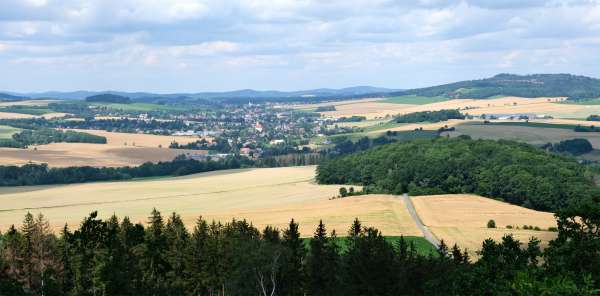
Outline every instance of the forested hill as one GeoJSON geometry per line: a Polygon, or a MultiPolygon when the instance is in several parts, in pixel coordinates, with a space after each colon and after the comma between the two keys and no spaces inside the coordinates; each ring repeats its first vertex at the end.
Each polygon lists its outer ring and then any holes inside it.
{"type": "Polygon", "coordinates": [[[29,99],[27,97],[14,95],[9,94],[5,93],[0,93],[0,102],[5,101],[17,101],[29,99]]]}
{"type": "Polygon", "coordinates": [[[596,98],[600,97],[600,79],[566,74],[541,74],[527,75],[499,74],[493,77],[479,80],[464,81],[442,85],[410,90],[394,93],[392,95],[415,95],[432,97],[437,96],[443,96],[453,98],[487,98],[499,95],[529,97],[568,97],[572,99],[577,99],[596,98]]]}
{"type": "Polygon", "coordinates": [[[333,159],[323,163],[317,168],[317,179],[319,183],[330,184],[347,184],[366,185],[368,190],[398,194],[406,192],[412,195],[420,195],[454,193],[473,193],[488,197],[502,199],[510,203],[539,210],[557,211],[573,200],[585,197],[600,196],[600,190],[594,184],[586,168],[572,159],[552,154],[528,145],[509,141],[473,140],[466,137],[453,138],[441,138],[430,140],[420,140],[386,145],[359,153],[333,159]]]}

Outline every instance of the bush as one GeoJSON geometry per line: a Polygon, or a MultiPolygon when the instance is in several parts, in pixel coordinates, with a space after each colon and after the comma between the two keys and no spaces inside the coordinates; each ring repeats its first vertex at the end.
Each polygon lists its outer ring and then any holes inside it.
{"type": "Polygon", "coordinates": [[[346,188],[345,187],[341,187],[339,190],[340,195],[341,197],[345,197],[348,196],[348,192],[346,188]]]}
{"type": "Polygon", "coordinates": [[[507,225],[506,228],[509,229],[513,229],[513,226],[511,225],[507,225]]]}
{"type": "Polygon", "coordinates": [[[541,231],[540,227],[536,226],[532,229],[535,231],[541,231]]]}
{"type": "Polygon", "coordinates": [[[496,224],[494,220],[489,220],[487,223],[487,228],[496,228],[496,224]]]}
{"type": "Polygon", "coordinates": [[[553,232],[558,232],[558,231],[557,227],[550,227],[549,226],[548,231],[553,232]]]}

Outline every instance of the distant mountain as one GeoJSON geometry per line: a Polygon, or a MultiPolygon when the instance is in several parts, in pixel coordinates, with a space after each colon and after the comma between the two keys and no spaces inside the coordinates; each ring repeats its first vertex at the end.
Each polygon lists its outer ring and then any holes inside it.
{"type": "Polygon", "coordinates": [[[93,102],[112,103],[128,104],[132,102],[131,101],[130,98],[122,96],[111,94],[101,94],[99,95],[95,95],[86,97],[86,102],[93,102]]]}
{"type": "Polygon", "coordinates": [[[0,101],[17,101],[30,99],[28,97],[16,95],[5,93],[0,93],[0,101]]]}
{"type": "Polygon", "coordinates": [[[271,90],[261,91],[249,89],[221,92],[178,93],[166,94],[160,94],[145,92],[96,91],[82,91],[64,92],[54,91],[34,93],[20,94],[35,98],[45,98],[82,100],[91,96],[107,94],[128,97],[135,101],[165,101],[196,100],[200,99],[207,100],[239,100],[243,99],[256,100],[308,98],[344,98],[356,96],[362,96],[371,94],[376,95],[381,95],[391,92],[398,91],[398,89],[391,89],[368,86],[357,86],[339,89],[331,89],[327,88],[297,91],[281,91],[271,90]]]}
{"type": "Polygon", "coordinates": [[[479,80],[463,81],[442,85],[389,93],[393,96],[398,95],[443,96],[453,98],[487,98],[500,95],[509,96],[534,97],[568,97],[571,99],[583,99],[600,97],[600,79],[593,78],[568,74],[539,74],[527,75],[499,74],[493,77],[479,80]]]}

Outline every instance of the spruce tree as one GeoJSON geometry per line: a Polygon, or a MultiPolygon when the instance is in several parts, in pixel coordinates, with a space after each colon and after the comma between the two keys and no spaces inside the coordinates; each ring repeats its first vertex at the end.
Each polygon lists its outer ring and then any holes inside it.
{"type": "Polygon", "coordinates": [[[299,225],[292,219],[289,224],[287,229],[284,230],[282,244],[286,251],[287,256],[283,265],[282,283],[280,291],[284,295],[303,295],[303,289],[304,275],[303,262],[306,255],[306,251],[303,240],[300,238],[299,225]]]}

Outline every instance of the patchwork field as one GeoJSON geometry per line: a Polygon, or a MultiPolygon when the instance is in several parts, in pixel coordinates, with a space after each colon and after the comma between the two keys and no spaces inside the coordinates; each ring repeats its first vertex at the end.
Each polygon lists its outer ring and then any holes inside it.
{"type": "Polygon", "coordinates": [[[100,216],[106,218],[114,213],[121,217],[127,215],[134,221],[145,222],[151,210],[155,207],[166,215],[173,211],[178,212],[189,227],[193,226],[196,218],[200,215],[210,220],[215,219],[223,221],[246,218],[253,222],[257,227],[272,225],[282,228],[293,218],[300,223],[300,230],[303,236],[311,236],[319,220],[323,219],[329,231],[335,229],[340,235],[344,235],[355,217],[359,217],[364,223],[378,228],[386,235],[422,236],[400,198],[389,196],[367,196],[329,200],[338,193],[339,185],[317,185],[313,183],[315,166],[299,167],[235,170],[207,173],[175,178],[169,178],[141,181],[94,183],[58,186],[44,186],[0,188],[0,230],[4,231],[12,224],[20,224],[26,211],[34,213],[43,212],[50,220],[54,229],[62,227],[65,222],[75,226],[91,211],[98,210],[100,216]]]}
{"type": "Polygon", "coordinates": [[[456,126],[456,130],[448,133],[452,136],[458,136],[464,134],[477,139],[503,139],[519,141],[535,145],[542,145],[548,143],[556,143],[564,140],[576,138],[587,138],[595,149],[600,149],[600,133],[588,132],[589,133],[577,132],[571,129],[559,128],[502,125],[464,124],[456,126]]]}
{"type": "Polygon", "coordinates": [[[412,198],[415,208],[424,224],[440,239],[442,239],[450,245],[457,244],[463,248],[467,248],[472,251],[480,249],[482,241],[488,238],[500,240],[503,235],[511,233],[522,242],[526,243],[532,235],[543,241],[542,245],[546,245],[548,241],[556,237],[556,232],[527,230],[522,229],[523,225],[537,226],[544,230],[550,227],[556,227],[556,222],[552,213],[540,212],[474,195],[438,195],[436,196],[420,196],[412,198]],[[495,220],[497,228],[487,228],[486,224],[491,219],[495,220]],[[511,225],[516,228],[510,229],[505,227],[511,225]]]}
{"type": "Polygon", "coordinates": [[[186,153],[205,153],[207,151],[174,149],[168,149],[169,144],[174,140],[180,143],[188,143],[198,139],[194,137],[182,137],[107,132],[98,130],[79,130],[81,131],[107,137],[107,144],[65,143],[53,143],[46,145],[32,146],[27,149],[5,148],[0,148],[0,164],[22,165],[30,162],[37,163],[47,163],[51,166],[61,167],[70,166],[107,166],[111,167],[131,165],[138,165],[150,161],[166,161],[171,160],[177,156],[186,153]]]}

